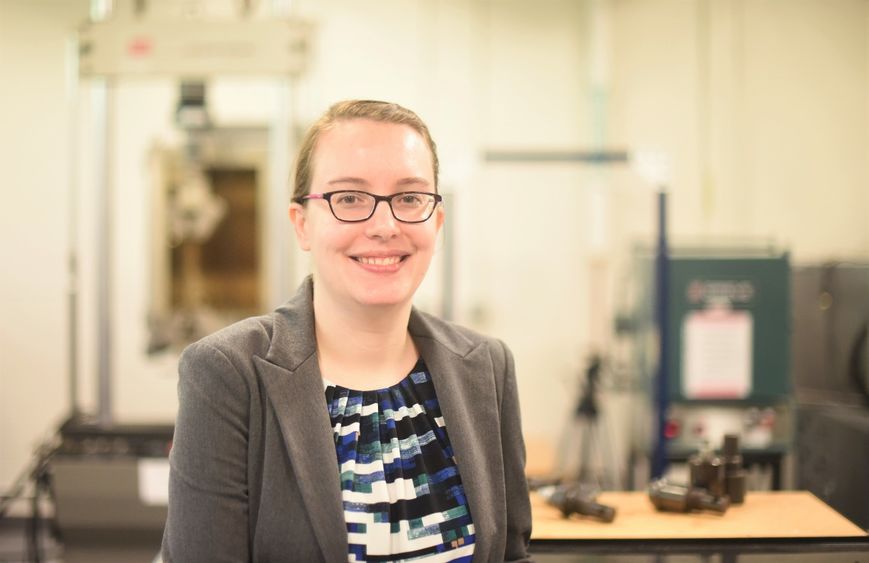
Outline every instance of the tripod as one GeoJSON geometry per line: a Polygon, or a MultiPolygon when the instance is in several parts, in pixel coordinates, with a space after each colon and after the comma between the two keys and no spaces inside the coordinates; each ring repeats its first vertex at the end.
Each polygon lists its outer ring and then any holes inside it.
{"type": "Polygon", "coordinates": [[[602,366],[602,358],[597,354],[592,354],[580,383],[581,387],[578,402],[562,439],[561,456],[561,467],[567,468],[566,459],[569,442],[578,441],[580,446],[579,459],[579,468],[575,478],[579,483],[593,486],[600,490],[615,488],[617,481],[610,472],[616,468],[607,430],[601,418],[598,403],[598,391],[602,366]]]}

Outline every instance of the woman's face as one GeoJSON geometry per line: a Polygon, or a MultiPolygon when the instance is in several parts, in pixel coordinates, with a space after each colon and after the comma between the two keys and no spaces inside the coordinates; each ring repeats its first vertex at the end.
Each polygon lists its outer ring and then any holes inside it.
{"type": "MultiPolygon", "coordinates": [[[[343,224],[333,216],[326,200],[309,200],[306,205],[292,204],[289,211],[301,248],[311,252],[315,270],[318,298],[330,299],[335,305],[402,305],[410,303],[429,266],[435,247],[437,234],[443,222],[443,212],[440,205],[429,221],[410,225],[395,220],[386,202],[379,202],[373,216],[365,222],[343,224]]],[[[337,123],[319,136],[313,160],[311,194],[341,190],[360,190],[379,195],[389,195],[404,191],[435,192],[431,153],[423,138],[410,126],[357,119],[337,123]]]]}

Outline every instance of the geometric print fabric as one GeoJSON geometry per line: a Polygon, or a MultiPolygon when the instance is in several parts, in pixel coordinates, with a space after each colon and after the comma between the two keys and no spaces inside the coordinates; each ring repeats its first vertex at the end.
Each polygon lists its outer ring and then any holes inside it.
{"type": "Polygon", "coordinates": [[[475,534],[468,504],[430,375],[421,358],[410,373],[396,385],[376,390],[352,390],[324,380],[326,399],[332,426],[340,474],[343,504],[349,543],[348,562],[416,561],[427,563],[454,562],[470,563],[473,555],[475,534]]]}

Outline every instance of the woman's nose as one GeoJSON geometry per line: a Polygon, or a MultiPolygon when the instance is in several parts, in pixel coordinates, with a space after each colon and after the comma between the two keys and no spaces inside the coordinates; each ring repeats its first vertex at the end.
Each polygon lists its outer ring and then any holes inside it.
{"type": "Polygon", "coordinates": [[[392,237],[397,235],[399,231],[398,223],[393,214],[388,201],[377,201],[374,212],[367,222],[367,235],[374,237],[392,237]]]}

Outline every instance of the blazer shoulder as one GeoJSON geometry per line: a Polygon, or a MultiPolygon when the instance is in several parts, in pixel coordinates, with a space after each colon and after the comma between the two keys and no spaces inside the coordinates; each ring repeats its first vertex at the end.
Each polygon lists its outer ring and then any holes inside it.
{"type": "Polygon", "coordinates": [[[253,355],[264,356],[269,349],[272,340],[275,312],[264,315],[245,318],[202,338],[186,347],[182,353],[180,361],[180,365],[195,363],[205,357],[217,355],[221,356],[239,371],[243,371],[246,366],[250,365],[250,360],[253,355]]]}
{"type": "Polygon", "coordinates": [[[440,318],[431,314],[414,310],[411,321],[411,334],[416,337],[429,337],[448,347],[456,354],[464,356],[482,346],[486,346],[497,363],[503,364],[505,360],[505,354],[509,354],[509,350],[502,340],[479,332],[473,329],[440,318]]]}

